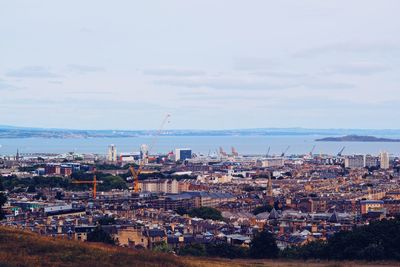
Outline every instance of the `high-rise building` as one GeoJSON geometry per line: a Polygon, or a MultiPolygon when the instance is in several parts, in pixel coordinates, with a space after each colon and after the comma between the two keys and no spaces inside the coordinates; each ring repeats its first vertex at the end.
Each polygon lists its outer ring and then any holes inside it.
{"type": "Polygon", "coordinates": [[[389,169],[389,156],[388,152],[381,152],[380,155],[380,168],[383,169],[389,169]]]}
{"type": "Polygon", "coordinates": [[[140,147],[140,159],[145,161],[145,163],[147,163],[149,154],[149,149],[147,144],[142,144],[140,147]]]}
{"type": "Polygon", "coordinates": [[[192,150],[188,148],[178,148],[176,149],[175,150],[175,160],[178,161],[184,161],[184,160],[192,158],[192,150]]]}
{"type": "Polygon", "coordinates": [[[369,168],[372,167],[377,167],[379,166],[378,157],[370,155],[365,155],[364,160],[365,161],[364,166],[369,168]]]}
{"type": "Polygon", "coordinates": [[[107,158],[108,161],[115,162],[117,161],[117,150],[115,145],[113,144],[111,144],[108,149],[108,153],[107,158]]]}
{"type": "Polygon", "coordinates": [[[354,155],[352,156],[347,156],[345,159],[345,167],[348,168],[361,168],[365,167],[364,156],[362,155],[354,155]]]}

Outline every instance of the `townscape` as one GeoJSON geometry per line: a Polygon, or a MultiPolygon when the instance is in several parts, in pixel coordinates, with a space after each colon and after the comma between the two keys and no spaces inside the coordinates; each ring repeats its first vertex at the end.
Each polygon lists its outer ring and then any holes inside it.
{"type": "Polygon", "coordinates": [[[400,214],[400,159],[382,151],[379,155],[345,155],[342,148],[336,155],[319,155],[313,153],[315,146],[310,152],[303,155],[290,155],[285,151],[278,155],[242,155],[233,147],[229,153],[220,148],[216,154],[210,155],[195,154],[190,148],[179,148],[164,154],[150,153],[148,145],[142,145],[137,153],[118,153],[116,145],[110,145],[105,155],[72,153],[60,154],[16,154],[2,157],[0,161],[1,180],[8,199],[3,208],[5,215],[2,225],[29,230],[43,235],[83,241],[88,241],[99,228],[117,245],[138,250],[164,248],[173,251],[183,247],[198,244],[226,244],[248,248],[255,234],[265,229],[273,233],[279,249],[300,246],[316,240],[325,240],[338,232],[400,214]]]}

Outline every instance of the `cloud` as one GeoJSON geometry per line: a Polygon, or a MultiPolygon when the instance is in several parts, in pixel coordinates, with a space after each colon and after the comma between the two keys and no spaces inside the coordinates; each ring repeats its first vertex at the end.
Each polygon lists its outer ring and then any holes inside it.
{"type": "Polygon", "coordinates": [[[205,78],[197,79],[167,79],[159,80],[155,81],[156,84],[177,87],[200,88],[206,88],[222,90],[272,90],[289,88],[297,85],[293,83],[272,83],[264,79],[257,79],[246,77],[238,78],[220,77],[222,78],[208,77],[205,78]]]}
{"type": "Polygon", "coordinates": [[[58,77],[60,76],[50,71],[48,68],[40,66],[27,66],[19,69],[9,70],[11,71],[6,72],[6,76],[12,77],[25,78],[53,78],[58,77]]]}
{"type": "Polygon", "coordinates": [[[321,56],[335,54],[350,54],[354,55],[365,54],[370,56],[374,56],[385,57],[393,58],[394,54],[400,55],[400,44],[390,43],[336,43],[332,44],[329,44],[322,46],[312,48],[297,52],[292,55],[293,57],[304,58],[316,57],[321,56]]]}
{"type": "Polygon", "coordinates": [[[330,90],[354,88],[353,84],[343,82],[333,81],[310,75],[292,73],[266,72],[254,74],[255,73],[234,72],[225,74],[219,76],[215,75],[210,75],[203,77],[181,77],[165,79],[158,79],[153,82],[159,85],[188,88],[202,88],[220,90],[242,90],[245,92],[249,90],[276,90],[300,88],[320,90],[330,90]]]}
{"type": "Polygon", "coordinates": [[[259,71],[256,71],[248,72],[253,75],[266,77],[281,78],[303,78],[307,77],[307,75],[303,73],[287,72],[274,71],[258,70],[259,71]]]}
{"type": "Polygon", "coordinates": [[[8,90],[19,89],[19,87],[12,85],[1,79],[0,80],[0,90],[8,90]]]}
{"type": "Polygon", "coordinates": [[[55,84],[59,85],[63,84],[63,81],[56,80],[52,80],[47,82],[51,84],[55,84]]]}
{"type": "Polygon", "coordinates": [[[337,65],[326,68],[327,69],[321,73],[326,74],[334,74],[355,75],[371,75],[377,73],[388,71],[392,69],[391,67],[381,64],[369,62],[352,62],[352,63],[337,65]]]}
{"type": "Polygon", "coordinates": [[[86,27],[81,27],[79,30],[80,32],[85,33],[91,33],[94,31],[90,28],[86,27]]]}
{"type": "Polygon", "coordinates": [[[302,82],[302,83],[298,85],[307,89],[322,90],[335,90],[350,89],[355,88],[355,85],[348,83],[339,82],[335,82],[323,80],[316,80],[310,79],[310,80],[302,82]]]}
{"type": "Polygon", "coordinates": [[[200,70],[186,69],[180,69],[174,68],[165,67],[161,68],[153,68],[141,70],[144,75],[155,76],[179,76],[183,77],[198,76],[202,76],[206,74],[205,72],[200,70]]]}
{"type": "Polygon", "coordinates": [[[276,59],[268,58],[238,58],[240,59],[235,59],[234,64],[234,68],[237,70],[252,70],[269,69],[274,68],[279,65],[278,61],[276,59]]]}
{"type": "Polygon", "coordinates": [[[68,71],[80,74],[84,74],[98,72],[104,71],[106,70],[102,67],[92,66],[85,65],[71,64],[67,66],[68,71]]]}

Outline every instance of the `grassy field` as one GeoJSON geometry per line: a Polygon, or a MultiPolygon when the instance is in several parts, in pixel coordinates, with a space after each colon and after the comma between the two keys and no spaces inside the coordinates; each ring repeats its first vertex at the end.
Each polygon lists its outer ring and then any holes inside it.
{"type": "MultiPolygon", "coordinates": [[[[30,232],[7,228],[0,227],[0,266],[141,266],[145,267],[156,266],[166,266],[210,267],[263,266],[275,266],[279,267],[288,266],[310,266],[314,267],[331,266],[364,266],[368,263],[358,262],[317,262],[309,261],[305,262],[299,261],[263,260],[236,260],[182,257],[166,254],[154,253],[147,251],[134,251],[130,249],[91,243],[85,243],[41,236],[30,232]]],[[[369,263],[368,266],[399,266],[400,264],[385,262],[369,263]]]]}

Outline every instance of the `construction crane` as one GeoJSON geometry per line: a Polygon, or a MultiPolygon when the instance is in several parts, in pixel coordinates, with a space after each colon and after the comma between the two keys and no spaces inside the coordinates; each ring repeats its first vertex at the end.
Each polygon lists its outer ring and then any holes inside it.
{"type": "Polygon", "coordinates": [[[266,154],[266,158],[270,157],[269,156],[270,151],[271,147],[269,146],[266,154]]]}
{"type": "MultiPolygon", "coordinates": [[[[137,170],[132,166],[130,166],[130,171],[134,179],[134,192],[137,193],[139,192],[139,176],[142,171],[149,153],[145,153],[144,155],[145,159],[144,157],[140,162],[137,170]]],[[[167,114],[161,124],[158,130],[155,135],[154,135],[151,143],[149,147],[148,152],[152,151],[151,150],[155,145],[158,137],[161,133],[166,123],[169,122],[170,114],[167,114]]]]}
{"type": "Polygon", "coordinates": [[[73,184],[92,184],[93,186],[92,195],[93,193],[93,199],[96,199],[97,191],[97,184],[99,183],[103,183],[103,181],[97,181],[96,176],[96,168],[93,168],[93,180],[91,181],[72,181],[73,184]]]}
{"type": "Polygon", "coordinates": [[[284,157],[287,152],[290,148],[290,146],[287,146],[286,150],[283,151],[281,155],[281,157],[284,157]]]}
{"type": "Polygon", "coordinates": [[[343,151],[345,150],[345,146],[343,146],[343,147],[337,154],[338,157],[342,156],[343,151]]]}

